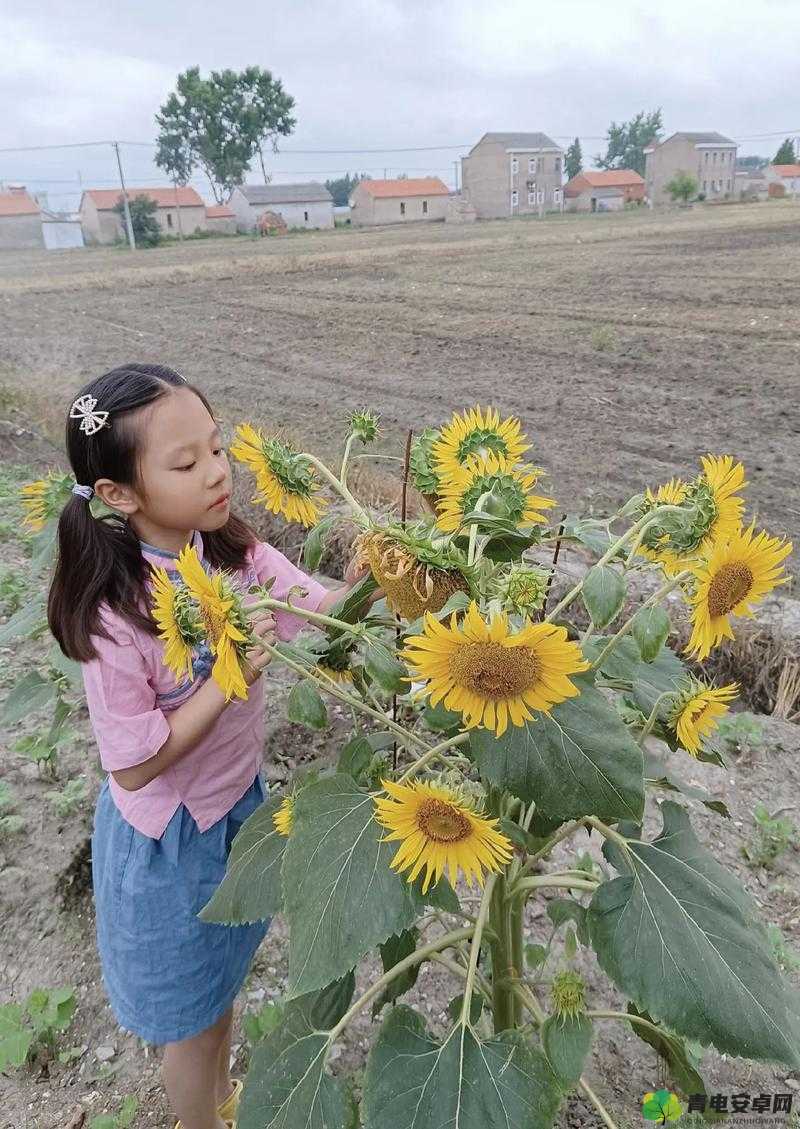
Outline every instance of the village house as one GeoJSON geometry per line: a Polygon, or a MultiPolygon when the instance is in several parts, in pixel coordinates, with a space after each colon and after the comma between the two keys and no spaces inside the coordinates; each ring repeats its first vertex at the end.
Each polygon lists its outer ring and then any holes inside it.
{"type": "Polygon", "coordinates": [[[212,233],[230,235],[237,233],[237,224],[236,215],[229,205],[205,205],[206,230],[212,233]]]}
{"type": "Polygon", "coordinates": [[[39,205],[28,193],[23,185],[9,185],[6,190],[0,191],[0,250],[39,248],[44,247],[41,212],[39,205]]]}
{"type": "Polygon", "coordinates": [[[645,191],[645,181],[636,170],[597,170],[583,171],[568,181],[564,187],[565,209],[572,212],[594,212],[620,210],[628,203],[639,203],[643,200],[645,191]]]}
{"type": "Polygon", "coordinates": [[[325,229],[334,227],[333,198],[325,185],[315,182],[306,183],[257,185],[240,185],[234,189],[227,204],[236,215],[238,231],[251,232],[255,230],[263,213],[270,212],[282,218],[287,228],[325,229]]]}
{"type": "MultiPolygon", "coordinates": [[[[197,192],[192,187],[147,187],[127,190],[129,201],[143,195],[156,202],[155,216],[162,234],[171,236],[188,235],[204,230],[206,225],[205,204],[197,192]]],[[[79,209],[85,242],[89,244],[111,244],[126,238],[124,216],[114,210],[123,195],[119,189],[90,189],[83,192],[79,209]]]]}
{"type": "Polygon", "coordinates": [[[661,142],[654,141],[644,150],[646,163],[645,170],[646,194],[648,200],[655,205],[669,203],[673,200],[665,187],[677,173],[691,174],[698,182],[698,192],[711,201],[732,198],[735,190],[736,142],[716,132],[688,132],[680,131],[661,142]]]}
{"type": "Polygon", "coordinates": [[[764,171],[770,196],[800,196],[800,163],[792,164],[776,164],[768,165],[764,171]]]}
{"type": "Polygon", "coordinates": [[[349,202],[352,224],[356,226],[368,226],[425,221],[444,221],[450,191],[447,186],[437,177],[361,180],[351,192],[349,202]]]}
{"type": "Polygon", "coordinates": [[[736,168],[734,178],[735,198],[743,200],[767,199],[769,185],[764,168],[736,168]]]}
{"type": "Polygon", "coordinates": [[[562,208],[563,149],[542,132],[501,133],[491,132],[485,134],[462,160],[462,192],[480,218],[497,218],[556,210],[562,208]]]}

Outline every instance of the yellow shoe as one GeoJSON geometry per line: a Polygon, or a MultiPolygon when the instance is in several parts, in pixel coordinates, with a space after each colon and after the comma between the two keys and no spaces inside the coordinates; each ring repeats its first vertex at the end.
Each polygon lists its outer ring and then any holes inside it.
{"type": "Polygon", "coordinates": [[[243,1083],[241,1079],[232,1079],[233,1085],[233,1089],[231,1093],[225,1101],[219,1105],[218,1110],[220,1117],[224,1120],[235,1119],[243,1090],[243,1083]]]}

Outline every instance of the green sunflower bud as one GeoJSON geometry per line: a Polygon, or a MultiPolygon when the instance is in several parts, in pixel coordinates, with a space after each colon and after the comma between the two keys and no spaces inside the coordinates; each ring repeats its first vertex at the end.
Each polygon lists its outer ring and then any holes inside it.
{"type": "Polygon", "coordinates": [[[379,422],[379,416],[367,408],[351,413],[349,420],[349,433],[366,445],[374,441],[380,433],[379,422]]]}
{"type": "Polygon", "coordinates": [[[579,973],[569,969],[560,971],[554,976],[551,988],[551,998],[556,1015],[563,1019],[573,1018],[585,1010],[585,1003],[586,985],[579,973]]]}
{"type": "Polygon", "coordinates": [[[546,597],[549,574],[546,570],[533,567],[518,566],[512,568],[496,582],[496,595],[515,612],[529,615],[543,606],[546,597]]]}

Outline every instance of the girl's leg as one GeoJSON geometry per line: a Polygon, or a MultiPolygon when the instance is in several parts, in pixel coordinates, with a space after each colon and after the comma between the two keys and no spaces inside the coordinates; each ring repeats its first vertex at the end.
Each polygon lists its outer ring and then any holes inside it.
{"type": "Polygon", "coordinates": [[[172,1111],[182,1123],[182,1129],[224,1129],[224,1125],[217,1112],[217,1090],[220,1047],[231,1018],[227,1013],[213,1025],[193,1038],[167,1044],[164,1049],[163,1060],[164,1080],[172,1111]]]}
{"type": "Polygon", "coordinates": [[[230,1073],[230,1062],[233,1019],[233,1006],[226,1013],[227,1025],[224,1031],[220,1046],[217,1081],[217,1101],[220,1106],[231,1094],[233,1086],[230,1073]]]}

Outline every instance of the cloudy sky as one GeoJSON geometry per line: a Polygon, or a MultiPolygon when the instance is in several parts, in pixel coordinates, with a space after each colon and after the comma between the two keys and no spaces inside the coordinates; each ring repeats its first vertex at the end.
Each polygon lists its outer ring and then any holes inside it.
{"type": "MultiPolygon", "coordinates": [[[[800,7],[796,0],[562,0],[550,5],[521,0],[309,0],[272,6],[237,0],[142,0],[102,4],[40,0],[32,16],[15,0],[0,0],[0,148],[102,141],[153,142],[155,114],[181,70],[197,63],[204,71],[256,63],[273,71],[296,100],[297,127],[273,165],[276,182],[320,178],[355,169],[381,175],[434,173],[453,183],[453,162],[487,130],[542,130],[561,141],[580,135],[587,157],[602,149],[601,139],[610,121],[661,105],[666,129],[716,129],[741,141],[741,153],[773,154],[780,139],[766,134],[800,133],[800,106],[786,94],[798,90],[800,7]]],[[[48,188],[53,206],[74,206],[78,185],[114,184],[113,152],[105,146],[0,154],[0,179],[26,181],[34,188],[48,188]]],[[[125,169],[132,184],[162,183],[146,144],[124,147],[125,169]]]]}

